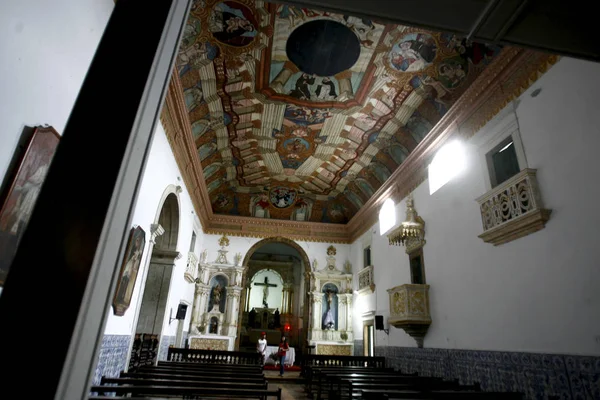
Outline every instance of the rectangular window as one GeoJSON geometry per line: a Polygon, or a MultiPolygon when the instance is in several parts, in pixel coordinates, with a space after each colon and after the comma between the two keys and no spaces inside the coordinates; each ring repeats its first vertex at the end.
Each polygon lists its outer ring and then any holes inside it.
{"type": "Polygon", "coordinates": [[[509,136],[493,149],[486,155],[487,162],[490,175],[490,181],[492,188],[497,186],[510,178],[520,172],[519,164],[514,142],[512,136],[509,136]]]}
{"type": "Polygon", "coordinates": [[[411,273],[411,282],[414,284],[426,284],[425,278],[423,258],[422,248],[409,254],[410,267],[411,273]]]}
{"type": "Polygon", "coordinates": [[[194,231],[192,234],[192,236],[190,246],[189,252],[192,253],[194,252],[195,248],[196,239],[196,235],[194,231]]]}
{"type": "Polygon", "coordinates": [[[366,267],[371,266],[371,249],[369,245],[368,247],[364,248],[364,262],[363,267],[366,267]]]}

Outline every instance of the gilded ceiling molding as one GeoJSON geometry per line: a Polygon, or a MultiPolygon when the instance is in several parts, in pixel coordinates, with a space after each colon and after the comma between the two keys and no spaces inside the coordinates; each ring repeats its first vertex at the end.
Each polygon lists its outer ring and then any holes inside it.
{"type": "Polygon", "coordinates": [[[273,236],[281,236],[293,240],[339,243],[352,243],[377,221],[379,207],[387,197],[392,197],[397,203],[427,178],[426,168],[431,158],[446,140],[454,136],[468,138],[473,135],[511,101],[519,96],[558,60],[557,56],[516,48],[505,48],[501,53],[482,73],[388,179],[346,225],[241,217],[214,214],[194,142],[187,110],[184,101],[182,86],[176,71],[173,73],[161,119],[176,160],[205,233],[262,238],[273,236]]]}

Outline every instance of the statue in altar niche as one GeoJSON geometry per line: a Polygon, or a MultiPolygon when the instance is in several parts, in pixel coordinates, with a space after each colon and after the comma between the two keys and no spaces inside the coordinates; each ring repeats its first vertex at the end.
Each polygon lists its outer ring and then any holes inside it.
{"type": "Polygon", "coordinates": [[[324,304],[327,304],[323,319],[323,330],[333,330],[336,328],[337,308],[337,288],[331,284],[326,284],[323,290],[324,292],[324,304]]]}
{"type": "Polygon", "coordinates": [[[210,281],[210,285],[211,287],[208,307],[207,312],[215,312],[217,311],[223,313],[225,312],[227,278],[222,275],[214,275],[210,281]]]}
{"type": "Polygon", "coordinates": [[[257,315],[255,308],[252,308],[248,315],[248,326],[251,328],[255,328],[256,322],[256,313],[257,315]]]}
{"type": "Polygon", "coordinates": [[[269,277],[265,276],[264,281],[264,283],[254,283],[255,286],[263,286],[263,297],[262,301],[263,305],[265,308],[269,308],[268,304],[269,288],[270,287],[278,287],[276,286],[278,285],[269,283],[268,278],[269,277]]]}
{"type": "Polygon", "coordinates": [[[210,319],[209,332],[211,334],[217,334],[218,332],[218,323],[219,325],[218,319],[217,317],[213,317],[210,319]]]}
{"type": "Polygon", "coordinates": [[[280,317],[280,313],[278,309],[278,307],[274,313],[274,318],[273,320],[274,328],[278,328],[281,327],[280,317]]]}

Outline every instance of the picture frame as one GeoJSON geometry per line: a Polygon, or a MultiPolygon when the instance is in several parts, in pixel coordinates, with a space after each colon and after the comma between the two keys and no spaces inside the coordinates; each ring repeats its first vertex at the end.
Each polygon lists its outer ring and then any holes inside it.
{"type": "Polygon", "coordinates": [[[118,316],[123,316],[130,305],[132,296],[140,266],[146,242],[146,232],[138,226],[131,229],[128,240],[123,260],[120,268],[116,290],[113,299],[113,313],[118,316]]]}
{"type": "Polygon", "coordinates": [[[3,185],[5,189],[0,195],[0,286],[4,285],[17,250],[19,243],[28,223],[47,173],[57,148],[60,141],[60,135],[52,126],[27,128],[31,134],[20,149],[21,154],[15,153],[13,157],[13,168],[8,169],[3,185]]]}

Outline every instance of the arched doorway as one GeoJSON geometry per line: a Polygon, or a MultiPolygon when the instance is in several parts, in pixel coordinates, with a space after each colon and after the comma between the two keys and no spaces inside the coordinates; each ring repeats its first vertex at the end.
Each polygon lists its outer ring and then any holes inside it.
{"type": "Polygon", "coordinates": [[[152,237],[154,243],[151,253],[146,280],[142,293],[142,299],[138,314],[131,356],[129,364],[129,368],[142,364],[154,364],[159,356],[159,349],[166,346],[160,345],[167,302],[175,261],[179,256],[177,250],[180,212],[178,199],[175,192],[168,189],[165,193],[163,202],[155,222],[151,227],[152,237]]]}
{"type": "Polygon", "coordinates": [[[303,353],[307,342],[308,325],[311,317],[310,306],[306,293],[309,286],[311,264],[305,251],[294,241],[281,237],[272,237],[260,241],[253,245],[245,256],[242,264],[244,269],[242,300],[240,306],[238,332],[235,345],[239,349],[255,347],[260,332],[266,331],[269,345],[276,345],[281,335],[286,334],[291,345],[303,353]]]}

